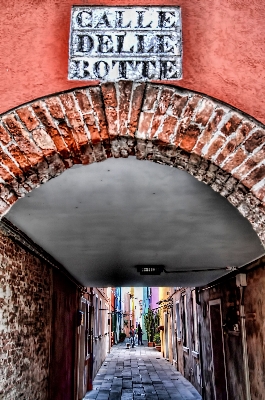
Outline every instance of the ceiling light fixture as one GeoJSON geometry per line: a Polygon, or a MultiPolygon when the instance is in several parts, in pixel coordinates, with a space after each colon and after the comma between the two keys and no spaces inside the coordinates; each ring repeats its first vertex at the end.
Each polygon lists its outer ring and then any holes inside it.
{"type": "Polygon", "coordinates": [[[140,275],[160,275],[162,271],[163,272],[165,267],[162,265],[137,265],[136,267],[138,273],[139,271],[140,275]]]}
{"type": "Polygon", "coordinates": [[[165,266],[161,265],[137,265],[136,267],[138,272],[142,275],[159,275],[163,272],[168,273],[188,273],[214,271],[223,270],[230,271],[234,271],[238,269],[238,267],[229,267],[209,268],[199,268],[195,269],[177,270],[173,270],[169,271],[165,269],[165,266]]]}

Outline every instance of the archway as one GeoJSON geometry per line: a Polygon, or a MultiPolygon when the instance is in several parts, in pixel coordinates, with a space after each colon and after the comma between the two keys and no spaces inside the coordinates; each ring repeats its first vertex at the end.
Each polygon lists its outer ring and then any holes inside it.
{"type": "Polygon", "coordinates": [[[265,135],[263,125],[241,113],[204,95],[165,85],[124,82],[115,83],[106,83],[101,85],[54,95],[30,103],[2,115],[0,128],[1,150],[0,158],[1,196],[0,211],[3,216],[17,199],[41,184],[58,175],[71,166],[79,163],[88,164],[111,157],[127,157],[134,154],[138,159],[146,159],[183,169],[202,181],[227,198],[251,223],[263,244],[265,243],[264,224],[265,168],[263,160],[265,135]]]}

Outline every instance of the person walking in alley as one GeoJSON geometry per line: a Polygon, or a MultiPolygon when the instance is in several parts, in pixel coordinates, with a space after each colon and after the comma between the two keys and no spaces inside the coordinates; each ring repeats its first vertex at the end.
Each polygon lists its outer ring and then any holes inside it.
{"type": "Polygon", "coordinates": [[[140,323],[139,322],[137,331],[138,335],[138,345],[141,345],[139,344],[143,345],[142,338],[143,333],[142,330],[140,323]]]}
{"type": "Polygon", "coordinates": [[[134,326],[132,326],[129,333],[130,333],[130,340],[133,348],[134,346],[135,348],[135,333],[134,326]]]}

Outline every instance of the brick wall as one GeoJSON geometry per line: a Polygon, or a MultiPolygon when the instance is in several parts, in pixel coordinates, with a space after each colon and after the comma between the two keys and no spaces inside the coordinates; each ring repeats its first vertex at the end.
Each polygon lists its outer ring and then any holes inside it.
{"type": "Polygon", "coordinates": [[[0,369],[0,400],[48,400],[73,400],[76,387],[76,379],[75,372],[77,315],[79,300],[81,294],[76,281],[58,264],[46,253],[15,227],[6,220],[0,222],[0,369]]]}
{"type": "Polygon", "coordinates": [[[36,257],[11,240],[5,232],[0,230],[0,301],[1,305],[0,316],[0,399],[6,400],[23,399],[32,399],[36,400],[47,399],[49,362],[49,349],[51,330],[51,270],[47,264],[36,257]]]}

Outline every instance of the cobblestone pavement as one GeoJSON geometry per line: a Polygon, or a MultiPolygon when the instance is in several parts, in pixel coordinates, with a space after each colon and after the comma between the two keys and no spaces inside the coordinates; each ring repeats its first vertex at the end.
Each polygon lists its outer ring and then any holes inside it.
{"type": "Polygon", "coordinates": [[[165,400],[169,399],[182,400],[201,400],[202,398],[192,385],[167,361],[161,355],[155,348],[149,348],[146,346],[135,346],[134,348],[126,349],[126,344],[122,343],[112,347],[110,354],[106,357],[105,361],[97,374],[93,383],[93,390],[87,393],[83,400],[97,399],[98,400],[113,400],[150,399],[154,400],[158,399],[165,400]]]}

